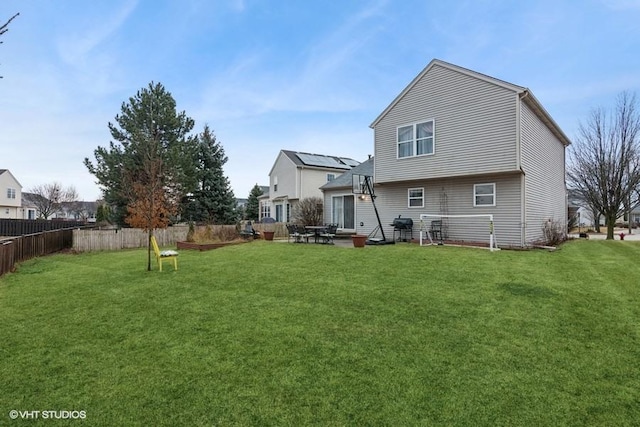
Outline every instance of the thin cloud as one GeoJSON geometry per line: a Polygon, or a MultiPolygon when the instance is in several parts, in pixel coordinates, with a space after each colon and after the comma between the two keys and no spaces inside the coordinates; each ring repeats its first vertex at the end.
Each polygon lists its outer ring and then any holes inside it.
{"type": "Polygon", "coordinates": [[[123,24],[135,9],[139,0],[127,0],[120,8],[115,10],[110,16],[95,16],[94,20],[88,24],[81,34],[67,34],[58,41],[58,53],[61,59],[66,63],[74,66],[85,61],[87,55],[94,51],[101,44],[115,33],[123,24]]]}
{"type": "Polygon", "coordinates": [[[203,115],[208,113],[219,119],[258,115],[276,111],[303,112],[319,111],[324,112],[350,111],[364,107],[367,103],[353,94],[353,85],[342,74],[358,61],[359,53],[375,35],[379,28],[369,22],[380,15],[388,1],[377,1],[359,11],[351,16],[332,32],[324,35],[297,57],[292,57],[285,67],[269,71],[264,70],[275,68],[267,66],[277,53],[267,48],[239,58],[227,68],[211,77],[200,109],[203,115]]]}

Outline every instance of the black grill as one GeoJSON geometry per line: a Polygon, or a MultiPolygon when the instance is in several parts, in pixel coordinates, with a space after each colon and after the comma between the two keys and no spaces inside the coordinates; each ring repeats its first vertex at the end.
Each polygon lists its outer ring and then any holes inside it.
{"type": "Polygon", "coordinates": [[[408,240],[412,239],[412,235],[413,221],[411,218],[401,218],[400,216],[394,219],[392,224],[391,224],[394,228],[394,240],[397,240],[407,241],[407,234],[410,236],[408,240]],[[396,231],[398,234],[398,238],[396,239],[396,231]]]}

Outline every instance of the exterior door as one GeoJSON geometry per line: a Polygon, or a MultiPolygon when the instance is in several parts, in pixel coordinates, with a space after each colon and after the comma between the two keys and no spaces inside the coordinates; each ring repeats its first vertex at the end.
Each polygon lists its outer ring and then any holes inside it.
{"type": "Polygon", "coordinates": [[[345,229],[355,229],[355,201],[353,195],[347,195],[343,196],[332,196],[332,223],[338,224],[338,228],[345,229]]]}

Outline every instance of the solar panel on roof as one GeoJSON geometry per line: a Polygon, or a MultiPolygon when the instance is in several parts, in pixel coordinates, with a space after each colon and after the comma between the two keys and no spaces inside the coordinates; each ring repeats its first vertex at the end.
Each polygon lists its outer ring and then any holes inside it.
{"type": "Polygon", "coordinates": [[[349,169],[349,167],[333,157],[302,153],[296,153],[296,156],[305,164],[311,166],[328,167],[344,169],[349,169]]]}
{"type": "Polygon", "coordinates": [[[359,165],[361,163],[352,159],[346,158],[340,158],[340,160],[349,166],[354,167],[359,165]]]}

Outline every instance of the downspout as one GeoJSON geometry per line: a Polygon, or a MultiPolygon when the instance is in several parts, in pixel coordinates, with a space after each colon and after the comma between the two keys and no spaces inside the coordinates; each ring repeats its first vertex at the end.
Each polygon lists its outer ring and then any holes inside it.
{"type": "Polygon", "coordinates": [[[304,167],[303,165],[300,169],[300,185],[298,190],[297,191],[296,198],[300,201],[302,195],[302,191],[304,183],[303,181],[304,171],[304,167]]]}
{"type": "Polygon", "coordinates": [[[521,172],[520,179],[520,192],[521,198],[520,202],[521,218],[520,225],[521,240],[520,244],[524,248],[526,241],[526,187],[525,183],[526,177],[524,170],[522,168],[522,158],[521,160],[522,152],[522,134],[521,130],[522,124],[522,98],[528,96],[528,91],[517,93],[516,98],[517,109],[516,107],[516,169],[521,172]]]}

